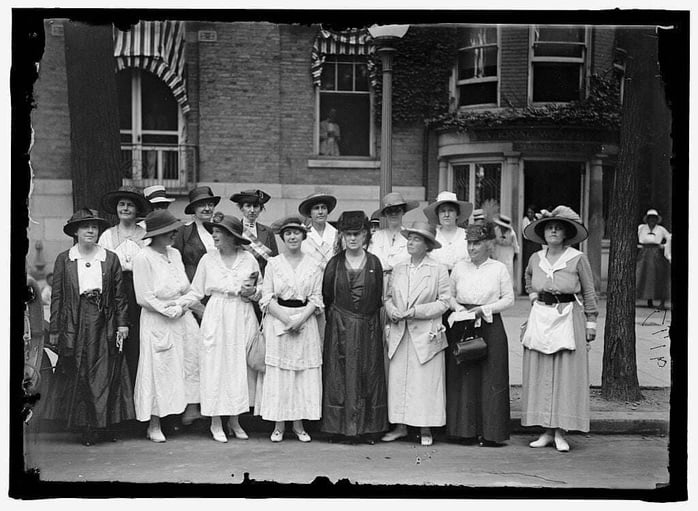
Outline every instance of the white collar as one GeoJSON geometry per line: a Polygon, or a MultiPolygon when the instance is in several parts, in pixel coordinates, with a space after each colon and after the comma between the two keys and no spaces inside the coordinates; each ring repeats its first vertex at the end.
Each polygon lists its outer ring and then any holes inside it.
{"type": "Polygon", "coordinates": [[[539,253],[539,267],[543,270],[547,277],[552,279],[554,272],[564,268],[570,260],[578,256],[581,252],[569,246],[568,246],[555,263],[551,265],[546,256],[547,248],[543,248],[539,253]]]}
{"type": "MultiPolygon", "coordinates": [[[[71,261],[78,260],[86,260],[86,258],[79,252],[77,243],[69,250],[69,258],[71,261]]],[[[97,260],[103,262],[106,260],[106,250],[102,247],[97,244],[97,250],[95,256],[89,260],[97,260]]]]}

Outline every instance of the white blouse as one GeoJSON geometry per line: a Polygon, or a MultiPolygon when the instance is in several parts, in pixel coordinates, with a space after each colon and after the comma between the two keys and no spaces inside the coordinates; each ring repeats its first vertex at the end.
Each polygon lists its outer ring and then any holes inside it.
{"type": "Polygon", "coordinates": [[[116,253],[118,257],[123,271],[132,271],[133,258],[141,249],[144,245],[142,238],[146,231],[137,225],[136,234],[131,238],[120,238],[118,225],[106,230],[100,237],[98,243],[101,246],[116,253]]]}
{"type": "Polygon", "coordinates": [[[515,300],[513,288],[509,273],[505,265],[498,261],[489,258],[478,267],[470,261],[461,261],[456,264],[450,276],[452,297],[451,306],[455,311],[460,304],[478,305],[482,307],[486,317],[504,310],[512,306],[515,300]]]}
{"type": "Polygon", "coordinates": [[[381,229],[373,234],[369,251],[378,257],[384,271],[390,271],[397,263],[408,260],[410,257],[407,251],[407,240],[400,232],[394,233],[387,229],[381,229]]]}
{"type": "Polygon", "coordinates": [[[640,224],[638,227],[638,240],[640,244],[656,244],[658,245],[669,240],[671,235],[667,229],[660,225],[655,225],[654,229],[650,229],[648,224],[640,224]]]}
{"type": "Polygon", "coordinates": [[[330,258],[334,255],[334,250],[337,234],[337,229],[327,222],[322,236],[316,231],[314,227],[311,227],[307,237],[303,242],[301,246],[302,252],[314,258],[321,266],[324,270],[330,258]]]}
{"type": "Polygon", "coordinates": [[[308,301],[316,306],[316,313],[320,313],[324,307],[322,295],[322,287],[323,271],[318,262],[309,256],[305,256],[294,270],[283,253],[269,259],[265,271],[260,307],[266,308],[273,299],[308,301]]]}
{"type": "Polygon", "coordinates": [[[470,257],[467,248],[466,234],[465,229],[458,227],[455,232],[446,236],[440,226],[437,226],[436,239],[443,247],[433,250],[430,254],[434,259],[440,263],[445,265],[450,272],[454,266],[458,261],[469,261],[470,257]]]}
{"type": "Polygon", "coordinates": [[[166,256],[146,246],[134,259],[133,265],[135,294],[139,305],[154,311],[167,315],[167,303],[177,299],[189,290],[190,284],[185,272],[179,251],[171,247],[167,247],[166,256]]]}
{"type": "Polygon", "coordinates": [[[77,269],[79,288],[80,294],[90,290],[97,290],[102,291],[102,264],[106,259],[106,250],[98,245],[96,255],[87,260],[79,251],[76,244],[69,250],[68,256],[71,261],[77,261],[77,269]]]}

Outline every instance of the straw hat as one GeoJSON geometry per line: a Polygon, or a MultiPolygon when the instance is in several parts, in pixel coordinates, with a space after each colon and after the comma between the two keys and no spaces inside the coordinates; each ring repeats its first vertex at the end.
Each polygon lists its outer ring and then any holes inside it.
{"type": "Polygon", "coordinates": [[[150,204],[145,198],[143,194],[138,188],[131,186],[122,186],[117,190],[109,191],[102,196],[101,203],[103,210],[109,213],[117,214],[116,209],[120,199],[125,198],[133,201],[136,206],[137,212],[138,215],[142,216],[148,213],[151,209],[150,204]]]}
{"type": "Polygon", "coordinates": [[[225,230],[237,239],[240,244],[250,244],[250,241],[242,235],[243,229],[242,223],[238,218],[228,215],[224,215],[218,221],[204,221],[203,224],[205,229],[210,233],[212,233],[214,227],[220,228],[225,230]]]}
{"type": "Polygon", "coordinates": [[[175,201],[175,199],[166,196],[166,191],[164,186],[160,185],[155,185],[144,188],[143,192],[145,197],[151,204],[162,203],[170,203],[175,201]]]}
{"type": "Polygon", "coordinates": [[[146,232],[142,239],[152,238],[158,235],[167,233],[177,229],[183,224],[172,213],[164,209],[155,210],[148,214],[145,219],[146,228],[146,232]]]}
{"type": "Polygon", "coordinates": [[[298,210],[304,217],[311,217],[310,212],[313,207],[318,204],[325,204],[328,210],[328,214],[331,213],[336,206],[337,198],[327,193],[319,192],[308,195],[299,205],[298,210]]]}
{"type": "Polygon", "coordinates": [[[439,225],[438,212],[439,206],[446,203],[450,203],[456,206],[459,212],[456,221],[458,223],[468,218],[473,210],[473,205],[469,202],[458,200],[457,196],[455,193],[447,191],[443,191],[438,194],[435,202],[425,207],[423,211],[429,222],[435,225],[439,225]]]}
{"type": "Polygon", "coordinates": [[[381,213],[380,209],[378,209],[373,212],[370,218],[370,223],[372,224],[376,224],[380,225],[381,219],[381,213]]]}
{"type": "Polygon", "coordinates": [[[574,235],[571,238],[564,241],[565,245],[573,245],[585,240],[588,236],[588,230],[581,224],[581,219],[577,213],[569,207],[561,205],[557,207],[551,212],[544,210],[541,211],[541,217],[533,221],[524,228],[524,237],[529,240],[544,245],[547,243],[544,238],[544,228],[546,222],[553,221],[559,221],[564,223],[574,231],[574,235]]]}
{"type": "Polygon", "coordinates": [[[383,197],[382,204],[380,211],[381,216],[385,216],[385,210],[390,207],[401,206],[405,208],[405,212],[415,209],[420,205],[417,201],[405,201],[401,193],[397,192],[392,192],[387,194],[383,197]]]}
{"type": "Polygon", "coordinates": [[[308,226],[304,225],[303,221],[298,215],[292,215],[276,221],[270,226],[274,233],[278,234],[283,240],[283,232],[287,229],[292,228],[297,229],[306,234],[307,234],[308,230],[308,226]]]}
{"type": "Polygon", "coordinates": [[[476,209],[472,212],[473,216],[473,222],[485,220],[485,216],[484,211],[483,209],[476,209]]]}
{"type": "Polygon", "coordinates": [[[412,222],[409,227],[404,227],[401,231],[401,235],[407,239],[410,233],[417,234],[421,236],[430,243],[433,249],[437,249],[442,247],[441,243],[436,240],[436,229],[433,224],[425,222],[412,222]]]}
{"type": "Polygon", "coordinates": [[[657,222],[658,224],[662,222],[662,218],[661,216],[656,209],[649,209],[646,213],[643,218],[643,223],[647,223],[648,217],[651,216],[656,216],[657,218],[657,222]]]}
{"type": "Polygon", "coordinates": [[[108,222],[104,219],[98,216],[98,211],[87,208],[81,208],[75,212],[67,222],[63,228],[65,234],[72,237],[74,236],[78,227],[82,224],[88,222],[96,222],[99,226],[99,230],[102,231],[108,227],[108,222]]]}
{"type": "Polygon", "coordinates": [[[512,222],[511,218],[505,215],[499,214],[498,217],[493,220],[495,224],[496,224],[506,229],[512,229],[512,222]]]}
{"type": "Polygon", "coordinates": [[[230,198],[231,201],[239,204],[248,203],[263,205],[271,199],[271,196],[265,192],[259,189],[254,189],[252,190],[245,190],[238,193],[233,194],[230,198]]]}
{"type": "Polygon", "coordinates": [[[193,214],[197,203],[204,201],[208,201],[212,202],[216,205],[218,204],[221,198],[220,196],[215,196],[209,186],[203,186],[192,189],[189,193],[189,202],[184,211],[187,214],[193,214]]]}

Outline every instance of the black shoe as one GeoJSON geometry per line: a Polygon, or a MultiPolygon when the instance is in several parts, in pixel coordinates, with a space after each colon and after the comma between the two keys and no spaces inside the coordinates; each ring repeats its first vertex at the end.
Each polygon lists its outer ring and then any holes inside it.
{"type": "Polygon", "coordinates": [[[470,446],[475,445],[479,443],[479,441],[478,437],[460,437],[455,440],[462,445],[470,446]]]}
{"type": "Polygon", "coordinates": [[[481,437],[480,436],[479,442],[478,442],[481,447],[502,447],[506,445],[505,443],[498,442],[487,440],[481,437]]]}
{"type": "Polygon", "coordinates": [[[95,444],[96,442],[96,436],[94,432],[90,429],[84,429],[81,435],[81,443],[85,446],[91,446],[95,444]]]}

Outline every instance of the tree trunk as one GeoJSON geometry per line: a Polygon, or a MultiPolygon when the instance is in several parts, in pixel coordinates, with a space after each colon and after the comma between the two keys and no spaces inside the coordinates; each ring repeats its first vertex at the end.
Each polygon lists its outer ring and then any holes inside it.
{"type": "Polygon", "coordinates": [[[634,401],[642,398],[637,375],[635,319],[637,234],[638,204],[637,172],[649,125],[652,121],[646,114],[645,107],[648,90],[658,73],[657,62],[649,57],[656,53],[651,49],[657,42],[654,30],[645,28],[623,29],[620,36],[623,40],[620,46],[627,50],[626,78],[620,137],[620,148],[613,186],[609,215],[609,233],[610,237],[609,270],[602,378],[602,395],[605,399],[634,401]]]}
{"type": "Polygon", "coordinates": [[[64,25],[66,68],[71,129],[71,162],[73,203],[74,209],[85,207],[101,210],[101,197],[105,192],[116,189],[121,185],[119,115],[113,51],[113,30],[111,25],[90,25],[79,22],[67,21],[64,25]]]}

